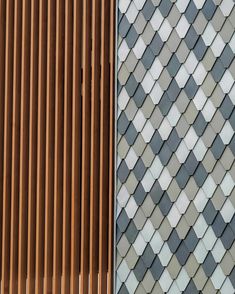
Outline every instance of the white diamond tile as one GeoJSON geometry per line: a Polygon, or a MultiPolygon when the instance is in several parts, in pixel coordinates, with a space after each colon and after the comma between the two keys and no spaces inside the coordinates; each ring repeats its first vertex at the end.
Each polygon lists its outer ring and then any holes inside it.
{"type": "Polygon", "coordinates": [[[198,61],[194,53],[192,52],[194,51],[191,51],[188,56],[186,61],[184,65],[186,69],[189,74],[192,74],[197,66],[198,62],[198,61]]]}
{"type": "Polygon", "coordinates": [[[181,191],[181,192],[176,201],[176,203],[175,203],[178,210],[181,214],[184,214],[186,211],[190,203],[190,202],[187,197],[187,196],[184,191],[181,191]]]}
{"type": "Polygon", "coordinates": [[[178,288],[176,282],[173,282],[168,292],[168,294],[178,294],[182,293],[178,288]]]}
{"type": "Polygon", "coordinates": [[[202,113],[205,119],[205,121],[210,122],[216,111],[216,109],[210,99],[208,99],[202,111],[202,113]]]}
{"type": "Polygon", "coordinates": [[[203,190],[200,188],[194,200],[193,201],[196,208],[198,212],[202,212],[204,209],[208,201],[208,199],[205,194],[203,190]]]}
{"type": "Polygon", "coordinates": [[[229,278],[227,277],[220,290],[221,294],[234,294],[234,289],[232,284],[229,278]]]}
{"type": "Polygon", "coordinates": [[[159,82],[156,82],[153,87],[151,91],[150,96],[152,100],[155,105],[158,104],[163,94],[163,92],[159,84],[157,83],[159,82]]]}
{"type": "Polygon", "coordinates": [[[123,87],[118,97],[118,105],[121,110],[124,110],[125,109],[130,98],[128,95],[126,90],[125,87],[123,87]]]}
{"type": "Polygon", "coordinates": [[[220,186],[225,196],[229,196],[232,191],[234,187],[234,183],[235,184],[233,179],[230,174],[230,173],[227,172],[224,178],[223,179],[222,184],[221,182],[220,186]]]}
{"type": "Polygon", "coordinates": [[[198,139],[198,137],[193,127],[190,127],[190,128],[187,133],[184,139],[184,141],[188,149],[191,150],[193,149],[198,139]]]}
{"type": "Polygon", "coordinates": [[[198,8],[196,9],[201,9],[203,6],[206,0],[194,0],[195,6],[198,8]]]}
{"type": "Polygon", "coordinates": [[[154,84],[154,80],[151,75],[150,72],[147,72],[142,82],[141,83],[142,86],[145,92],[145,93],[149,94],[150,93],[152,88],[154,84]]]}
{"type": "Polygon", "coordinates": [[[139,36],[139,37],[134,47],[133,46],[133,51],[137,59],[140,59],[142,56],[146,48],[146,46],[141,36],[139,36]]]}
{"type": "Polygon", "coordinates": [[[200,214],[194,225],[194,230],[198,238],[202,238],[208,227],[208,226],[202,214],[200,214]]]}
{"type": "Polygon", "coordinates": [[[176,206],[174,205],[173,205],[170,210],[168,214],[167,215],[168,220],[171,226],[171,227],[175,228],[177,225],[181,217],[181,215],[178,210],[176,206]]]}
{"type": "Polygon", "coordinates": [[[202,241],[203,240],[200,240],[197,245],[194,251],[194,255],[198,263],[201,264],[203,263],[206,257],[208,252],[205,247],[202,241]]]}
{"type": "Polygon", "coordinates": [[[234,134],[234,132],[229,122],[230,121],[226,121],[220,133],[220,136],[222,140],[225,145],[229,144],[229,143],[231,140],[234,134]]]}
{"type": "Polygon", "coordinates": [[[224,93],[229,93],[229,92],[231,89],[234,82],[234,80],[229,70],[226,70],[226,71],[223,76],[220,82],[219,83],[224,93]]]}
{"type": "Polygon", "coordinates": [[[160,9],[156,9],[150,21],[151,24],[154,30],[154,31],[158,31],[164,19],[160,11],[158,10],[160,9]]]}
{"type": "Polygon", "coordinates": [[[207,99],[207,98],[204,93],[202,89],[200,88],[199,88],[194,98],[193,97],[193,101],[197,109],[198,110],[202,110],[205,103],[207,99]]]}
{"type": "Polygon", "coordinates": [[[194,73],[193,72],[193,77],[197,85],[201,85],[203,82],[207,74],[207,72],[204,67],[202,63],[199,63],[194,73]]]}
{"type": "Polygon", "coordinates": [[[167,168],[164,168],[162,173],[161,174],[159,178],[159,183],[162,189],[163,190],[167,190],[172,179],[172,178],[167,168]]]}
{"type": "Polygon", "coordinates": [[[141,10],[143,7],[146,1],[147,0],[133,0],[138,10],[141,10]]]}
{"type": "Polygon", "coordinates": [[[176,29],[177,32],[180,38],[184,38],[190,26],[190,25],[187,20],[185,16],[183,15],[182,15],[175,29],[176,29]]]}
{"type": "Polygon", "coordinates": [[[127,155],[125,159],[125,161],[129,169],[132,170],[134,167],[138,159],[137,155],[136,155],[134,150],[132,149],[134,148],[130,148],[127,155]]]}
{"type": "Polygon", "coordinates": [[[182,65],[177,74],[175,78],[176,81],[179,87],[182,88],[184,87],[189,77],[189,75],[184,66],[182,65]]]}
{"type": "Polygon", "coordinates": [[[208,251],[212,250],[213,247],[217,239],[212,228],[211,229],[211,225],[207,230],[205,234],[202,239],[205,247],[208,251]]]}
{"type": "Polygon", "coordinates": [[[217,34],[217,35],[214,40],[211,46],[212,51],[215,57],[219,57],[221,54],[225,46],[225,44],[221,36],[219,35],[221,34],[217,34]]]}
{"type": "Polygon", "coordinates": [[[164,242],[163,241],[161,237],[161,236],[158,231],[155,231],[155,232],[150,242],[150,244],[152,248],[154,253],[157,254],[159,253],[162,247],[164,242]]]}
{"type": "Polygon", "coordinates": [[[139,109],[136,114],[134,120],[133,118],[133,123],[137,132],[141,132],[141,131],[143,128],[146,121],[146,120],[141,110],[142,109],[139,109]]]}
{"type": "Polygon", "coordinates": [[[195,156],[198,161],[202,161],[202,160],[204,157],[207,151],[207,149],[204,144],[201,138],[200,137],[196,144],[193,150],[193,152],[195,156]]]}
{"type": "Polygon", "coordinates": [[[190,1],[191,0],[177,0],[176,3],[176,5],[180,13],[186,12],[185,11],[186,9],[190,1]]]}
{"type": "Polygon", "coordinates": [[[128,291],[128,293],[133,294],[134,294],[137,287],[139,283],[136,278],[134,272],[133,274],[133,270],[129,275],[125,283],[126,287],[128,291]]]}
{"type": "Polygon", "coordinates": [[[178,109],[175,104],[173,104],[167,116],[169,122],[172,127],[176,126],[179,119],[181,115],[178,109]]]}
{"type": "Polygon", "coordinates": [[[126,287],[127,287],[128,293],[133,294],[135,293],[137,287],[139,282],[137,280],[132,270],[131,272],[127,279],[125,283],[126,287]]]}
{"type": "Polygon", "coordinates": [[[229,43],[230,46],[234,54],[235,52],[235,34],[234,34],[229,43]]]}
{"type": "Polygon", "coordinates": [[[129,269],[127,264],[125,260],[126,259],[123,259],[118,269],[117,270],[117,275],[118,275],[121,282],[125,282],[125,281],[127,278],[130,272],[130,269],[129,269]]]}
{"type": "Polygon", "coordinates": [[[220,8],[224,16],[229,16],[232,10],[234,5],[234,1],[232,0],[223,0],[220,5],[220,8]]]}
{"type": "Polygon", "coordinates": [[[184,163],[190,151],[188,149],[186,145],[183,140],[182,140],[177,149],[175,153],[180,163],[184,163]]]}
{"type": "Polygon", "coordinates": [[[143,254],[145,248],[147,243],[144,240],[141,234],[142,233],[139,233],[134,243],[133,242],[133,246],[135,250],[137,255],[140,256],[143,254]]]}
{"type": "Polygon", "coordinates": [[[129,219],[133,219],[138,208],[138,207],[134,199],[134,197],[130,197],[130,198],[125,208],[125,210],[129,218],[129,219]]]}
{"type": "Polygon", "coordinates": [[[226,251],[220,239],[218,239],[211,252],[216,263],[219,263],[222,259],[226,251]]]}
{"type": "Polygon", "coordinates": [[[125,13],[126,12],[129,5],[131,1],[132,0],[119,0],[118,4],[119,2],[119,10],[123,13],[125,13]]]}
{"type": "Polygon", "coordinates": [[[158,29],[158,33],[161,38],[163,42],[166,42],[170,35],[172,30],[172,28],[168,20],[167,21],[166,17],[162,24],[159,30],[158,29]]]}
{"type": "Polygon", "coordinates": [[[172,279],[167,269],[165,269],[161,276],[159,280],[159,283],[163,291],[166,292],[168,291],[171,285],[173,280],[172,279]]]}
{"type": "Polygon", "coordinates": [[[204,42],[206,46],[210,46],[212,43],[216,35],[216,33],[211,23],[209,22],[202,36],[204,42]]]}
{"type": "Polygon", "coordinates": [[[159,254],[158,255],[159,258],[162,265],[165,267],[167,266],[172,256],[172,254],[169,248],[169,247],[166,242],[165,242],[159,254]]]}
{"type": "Polygon", "coordinates": [[[234,207],[233,206],[233,205],[229,199],[228,197],[222,208],[220,211],[221,214],[223,218],[226,223],[229,223],[234,215],[235,211],[234,207]]]}
{"type": "Polygon", "coordinates": [[[125,40],[124,39],[119,47],[118,52],[118,56],[120,61],[125,61],[129,53],[130,49],[129,49],[127,44],[125,40]]]}
{"type": "Polygon", "coordinates": [[[160,175],[163,168],[163,166],[158,156],[157,155],[154,159],[150,168],[151,174],[153,175],[154,179],[158,179],[160,175]]]}
{"type": "Polygon", "coordinates": [[[217,265],[217,266],[211,277],[211,280],[215,288],[219,290],[221,287],[226,277],[223,272],[220,266],[221,265],[217,265]]]}
{"type": "Polygon", "coordinates": [[[143,138],[146,143],[149,143],[155,131],[150,121],[148,120],[145,125],[141,133],[143,138]]]}
{"type": "Polygon", "coordinates": [[[156,80],[158,79],[163,69],[163,67],[159,59],[157,58],[156,58],[153,63],[150,69],[150,72],[153,78],[156,80]]]}
{"type": "Polygon", "coordinates": [[[169,122],[166,118],[164,118],[158,130],[160,135],[162,136],[160,137],[164,140],[167,140],[171,132],[172,128],[172,127],[169,122]]]}
{"type": "Polygon", "coordinates": [[[130,196],[125,186],[123,184],[119,191],[117,195],[117,198],[118,202],[121,207],[125,207],[127,202],[128,202],[128,200],[130,196]]]}
{"type": "Polygon", "coordinates": [[[147,170],[141,182],[143,187],[145,191],[145,192],[149,192],[151,189],[155,180],[154,179],[150,171],[148,170],[147,170]]]}
{"type": "Polygon", "coordinates": [[[182,268],[177,278],[176,277],[176,282],[180,291],[183,292],[186,288],[190,280],[190,279],[185,269],[182,266],[182,268]]]}
{"type": "Polygon", "coordinates": [[[203,190],[207,198],[211,198],[213,195],[217,186],[216,185],[211,175],[208,175],[208,176],[202,187],[203,190]]]}
{"type": "Polygon", "coordinates": [[[133,24],[134,23],[136,18],[138,14],[138,11],[133,1],[132,1],[125,15],[126,15],[127,19],[128,19],[129,23],[133,24]]]}
{"type": "Polygon", "coordinates": [[[150,241],[154,233],[154,231],[155,231],[153,226],[150,220],[151,219],[148,219],[145,224],[142,230],[141,229],[141,233],[145,241],[148,242],[150,241]]]}

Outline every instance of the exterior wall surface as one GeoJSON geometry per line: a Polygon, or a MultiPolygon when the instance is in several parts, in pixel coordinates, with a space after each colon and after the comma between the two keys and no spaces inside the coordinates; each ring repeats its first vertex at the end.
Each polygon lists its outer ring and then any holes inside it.
{"type": "Polygon", "coordinates": [[[235,138],[234,134],[235,126],[235,58],[235,8],[233,0],[161,0],[118,0],[118,83],[117,160],[116,241],[116,293],[174,293],[215,293],[232,294],[235,290],[235,188],[235,138]]]}
{"type": "Polygon", "coordinates": [[[63,294],[85,294],[89,293],[109,294],[113,293],[113,225],[114,135],[114,48],[115,32],[114,27],[115,7],[114,0],[0,0],[0,276],[1,294],[40,294],[44,293],[63,294]]]}

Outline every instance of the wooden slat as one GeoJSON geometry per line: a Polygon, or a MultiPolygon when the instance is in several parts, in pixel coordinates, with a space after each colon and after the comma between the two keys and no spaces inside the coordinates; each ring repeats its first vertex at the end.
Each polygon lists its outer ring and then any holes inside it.
{"type": "MultiPolygon", "coordinates": [[[[2,239],[2,230],[3,218],[1,217],[3,214],[3,196],[2,198],[3,192],[3,166],[4,160],[3,162],[4,156],[4,109],[5,101],[4,97],[5,87],[5,64],[3,61],[0,68],[0,196],[1,194],[0,201],[0,260],[2,260],[2,253],[1,249],[2,239]]],[[[0,60],[5,60],[6,30],[5,32],[6,26],[6,1],[2,0],[1,2],[0,0],[0,60]]],[[[1,282],[2,273],[2,269],[0,264],[0,280],[1,282]]]]}
{"type": "MultiPolygon", "coordinates": [[[[44,235],[45,227],[44,229],[45,219],[45,157],[46,149],[45,151],[46,133],[46,96],[47,74],[46,76],[47,68],[46,62],[47,60],[47,0],[40,0],[39,7],[39,47],[38,70],[38,104],[37,147],[37,178],[36,213],[36,250],[35,273],[35,293],[39,294],[43,293],[43,284],[44,262],[44,235]]],[[[28,288],[27,294],[31,293],[28,288]]]]}
{"type": "Polygon", "coordinates": [[[11,195],[11,165],[12,157],[11,153],[12,141],[12,98],[13,90],[12,92],[13,82],[13,39],[14,17],[14,0],[8,0],[6,4],[6,40],[5,63],[5,96],[4,98],[5,102],[4,119],[4,149],[3,172],[3,210],[2,219],[3,217],[2,226],[2,260],[1,264],[2,270],[1,289],[1,293],[9,293],[10,264],[10,211],[11,203],[10,199],[11,195]]]}
{"type": "Polygon", "coordinates": [[[11,234],[10,257],[10,293],[17,293],[18,269],[18,247],[19,231],[18,233],[19,225],[19,188],[20,150],[20,125],[21,89],[21,51],[22,43],[21,45],[22,31],[21,27],[22,21],[22,1],[18,1],[15,3],[14,14],[14,50],[13,73],[13,104],[12,145],[12,166],[11,189],[11,234]]]}
{"type": "Polygon", "coordinates": [[[98,255],[99,249],[97,245],[99,238],[99,231],[97,230],[97,226],[99,222],[99,199],[98,195],[99,185],[99,169],[97,168],[99,165],[99,139],[100,99],[99,100],[100,92],[100,39],[101,29],[100,25],[101,19],[101,0],[94,0],[92,8],[92,66],[91,105],[91,152],[90,193],[90,279],[89,288],[91,293],[95,293],[98,287],[98,255]]]}
{"type": "Polygon", "coordinates": [[[73,37],[72,33],[73,19],[73,4],[72,0],[67,0],[65,10],[65,58],[64,81],[64,139],[63,146],[64,144],[63,177],[63,228],[62,261],[62,293],[70,293],[70,260],[71,238],[71,233],[70,229],[71,223],[71,175],[72,133],[72,78],[73,70],[72,72],[73,61],[72,57],[73,49],[73,37]]]}
{"type": "Polygon", "coordinates": [[[57,0],[56,4],[56,73],[55,100],[55,148],[54,152],[55,156],[54,171],[54,214],[54,227],[53,260],[53,294],[61,293],[61,284],[62,262],[62,233],[63,201],[63,126],[64,89],[64,20],[65,8],[63,0],[57,0]]]}
{"type": "Polygon", "coordinates": [[[27,211],[28,203],[28,182],[29,150],[29,104],[30,100],[28,99],[30,91],[30,21],[30,0],[24,0],[22,10],[22,56],[21,85],[21,114],[20,137],[20,182],[19,205],[19,229],[18,274],[18,293],[26,293],[27,262],[27,232],[28,210],[27,211]]]}
{"type": "Polygon", "coordinates": [[[101,40],[101,90],[100,94],[101,102],[101,106],[100,133],[100,204],[99,227],[99,293],[101,294],[106,292],[107,285],[108,249],[108,210],[109,176],[108,169],[109,159],[109,155],[107,151],[107,147],[109,144],[109,124],[106,122],[109,121],[109,18],[104,16],[109,15],[110,4],[109,0],[102,0],[102,7],[101,40]]]}
{"type": "Polygon", "coordinates": [[[82,62],[83,73],[82,80],[83,78],[82,93],[82,165],[81,169],[82,173],[81,200],[81,274],[80,293],[88,294],[88,284],[89,262],[89,203],[90,169],[90,137],[91,135],[90,130],[91,102],[91,0],[83,0],[83,55],[82,62]]]}
{"type": "Polygon", "coordinates": [[[82,0],[74,0],[73,9],[74,13],[73,24],[73,95],[72,118],[72,188],[71,211],[71,280],[71,285],[70,292],[71,294],[79,292],[79,288],[80,256],[80,252],[81,214],[81,180],[80,182],[81,174],[81,116],[82,112],[81,95],[82,91],[81,86],[81,64],[82,48],[80,40],[82,31],[82,0]]]}
{"type": "Polygon", "coordinates": [[[36,204],[37,182],[37,137],[38,101],[38,60],[39,22],[39,0],[33,0],[31,7],[31,22],[32,26],[31,29],[30,66],[30,106],[29,141],[29,159],[28,194],[28,225],[27,248],[27,281],[26,285],[27,293],[35,293],[35,263],[36,253],[35,249],[36,235],[36,204]]]}
{"type": "Polygon", "coordinates": [[[55,50],[56,38],[55,34],[56,30],[56,16],[55,12],[56,8],[56,1],[52,0],[53,1],[47,1],[48,5],[47,38],[47,83],[46,106],[46,167],[45,190],[45,236],[44,259],[44,292],[47,293],[47,292],[52,293],[53,262],[53,213],[54,191],[54,145],[55,137],[54,139],[55,119],[55,50]]]}

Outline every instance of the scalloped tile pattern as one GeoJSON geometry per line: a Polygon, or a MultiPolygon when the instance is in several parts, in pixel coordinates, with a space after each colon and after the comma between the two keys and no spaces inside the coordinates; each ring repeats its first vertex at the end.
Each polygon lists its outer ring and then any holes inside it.
{"type": "Polygon", "coordinates": [[[116,268],[116,293],[206,293],[235,293],[235,282],[235,134],[235,57],[235,5],[233,0],[127,0],[119,0],[118,11],[118,90],[117,155],[116,268]]]}

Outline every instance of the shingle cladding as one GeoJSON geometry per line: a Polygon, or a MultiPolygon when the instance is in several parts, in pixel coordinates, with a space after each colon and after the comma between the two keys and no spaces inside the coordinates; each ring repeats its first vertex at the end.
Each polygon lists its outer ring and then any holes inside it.
{"type": "Polygon", "coordinates": [[[118,0],[118,103],[117,142],[116,255],[116,293],[207,293],[234,293],[235,283],[235,164],[234,160],[235,152],[235,113],[234,109],[235,99],[235,8],[233,0],[180,0],[176,1],[164,0],[118,0]]]}

